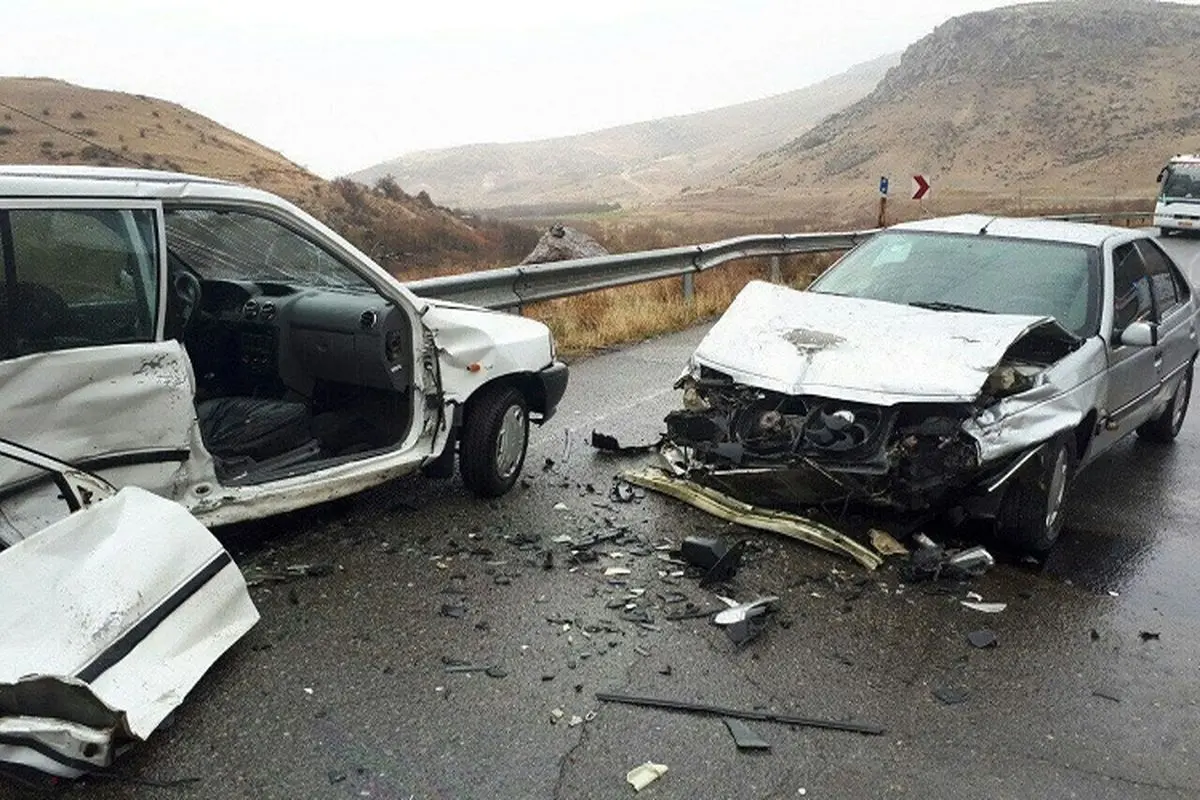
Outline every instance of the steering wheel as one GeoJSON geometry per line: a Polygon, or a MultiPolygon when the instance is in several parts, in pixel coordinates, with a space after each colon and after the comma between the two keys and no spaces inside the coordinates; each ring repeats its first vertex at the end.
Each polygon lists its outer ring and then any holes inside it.
{"type": "Polygon", "coordinates": [[[184,334],[196,317],[201,304],[202,291],[200,282],[196,275],[185,269],[174,272],[172,279],[172,288],[180,303],[180,336],[184,334]]]}

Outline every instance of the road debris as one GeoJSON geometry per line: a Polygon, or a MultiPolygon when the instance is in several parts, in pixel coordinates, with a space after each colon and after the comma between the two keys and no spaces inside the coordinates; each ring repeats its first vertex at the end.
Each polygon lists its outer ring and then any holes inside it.
{"type": "Polygon", "coordinates": [[[268,568],[255,565],[248,566],[245,571],[247,585],[252,587],[264,584],[268,582],[284,582],[304,577],[326,577],[335,571],[334,565],[330,563],[312,563],[310,564],[298,564],[288,565],[281,568],[268,568]]]}
{"type": "Polygon", "coordinates": [[[869,723],[820,719],[755,710],[746,710],[706,704],[652,697],[609,692],[598,692],[595,696],[600,701],[624,704],[755,721],[760,721],[799,726],[858,733],[866,735],[883,735],[887,730],[881,726],[869,723]]]}
{"type": "Polygon", "coordinates": [[[960,601],[962,606],[969,609],[985,613],[999,613],[1004,611],[1007,607],[1007,603],[999,602],[960,601]]]}
{"type": "Polygon", "coordinates": [[[1160,632],[1153,632],[1144,630],[1139,633],[1139,636],[1142,642],[1147,642],[1153,640],[1160,640],[1160,632]]]}
{"type": "Polygon", "coordinates": [[[868,569],[874,570],[883,562],[881,557],[849,537],[828,526],[792,513],[755,507],[715,490],[687,480],[671,476],[661,470],[648,468],[638,472],[625,472],[622,476],[631,483],[668,495],[722,519],[752,528],[774,532],[853,559],[868,569]]]}
{"type": "Polygon", "coordinates": [[[761,597],[748,603],[738,604],[730,598],[718,597],[730,607],[717,613],[713,619],[714,624],[721,625],[730,639],[737,645],[742,645],[757,637],[765,629],[766,614],[772,610],[772,604],[780,599],[775,596],[761,597]]]}
{"type": "Polygon", "coordinates": [[[942,579],[961,580],[980,576],[996,564],[994,558],[982,545],[962,550],[947,550],[923,534],[916,534],[913,538],[916,548],[911,554],[903,570],[904,578],[910,582],[935,581],[942,579]]]}
{"type": "Polygon", "coordinates": [[[965,690],[953,687],[937,687],[932,692],[934,697],[944,704],[949,705],[961,704],[967,700],[968,694],[965,690]]]}
{"type": "Polygon", "coordinates": [[[969,643],[974,647],[980,649],[995,647],[998,645],[998,637],[994,632],[988,629],[981,629],[968,634],[967,638],[969,643]]]}
{"type": "Polygon", "coordinates": [[[870,529],[869,534],[871,544],[880,555],[885,557],[892,556],[903,556],[909,554],[909,550],[890,534],[885,531],[878,529],[870,529]]]}
{"type": "Polygon", "coordinates": [[[648,761],[628,771],[626,777],[627,782],[632,785],[635,790],[639,792],[659,778],[666,774],[668,766],[648,761]]]}
{"type": "Polygon", "coordinates": [[[739,719],[730,717],[723,717],[723,721],[734,739],[736,745],[739,750],[770,750],[770,744],[750,728],[746,723],[739,719]]]}
{"type": "Polygon", "coordinates": [[[593,430],[591,436],[591,444],[593,448],[604,452],[621,455],[643,455],[651,453],[661,445],[663,440],[663,436],[652,442],[629,445],[622,445],[616,436],[603,433],[593,430]]]}
{"type": "Polygon", "coordinates": [[[1118,703],[1121,703],[1121,697],[1111,690],[1103,689],[1093,690],[1092,695],[1096,697],[1118,703]]]}

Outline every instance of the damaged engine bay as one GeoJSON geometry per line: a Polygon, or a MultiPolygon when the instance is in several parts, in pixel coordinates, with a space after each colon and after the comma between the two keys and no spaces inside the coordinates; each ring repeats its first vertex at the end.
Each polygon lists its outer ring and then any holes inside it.
{"type": "Polygon", "coordinates": [[[1028,448],[1001,458],[985,458],[978,439],[968,429],[996,415],[1000,402],[1045,385],[1047,369],[1079,346],[1079,342],[1060,335],[1062,329],[1042,328],[1013,342],[995,367],[979,375],[982,385],[973,399],[967,401],[871,403],[805,393],[792,394],[739,382],[722,370],[696,361],[674,387],[683,390],[683,407],[666,416],[668,458],[679,472],[698,482],[764,505],[794,506],[852,501],[899,512],[916,512],[954,504],[1017,462],[1028,448]]]}

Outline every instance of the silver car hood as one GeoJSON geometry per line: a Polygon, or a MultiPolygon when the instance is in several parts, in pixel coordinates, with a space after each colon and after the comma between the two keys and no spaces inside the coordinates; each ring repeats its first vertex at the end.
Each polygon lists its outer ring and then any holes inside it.
{"type": "Polygon", "coordinates": [[[800,291],[755,280],[746,286],[696,349],[693,362],[728,374],[736,382],[791,395],[805,394],[879,405],[913,402],[968,402],[978,397],[989,375],[1013,344],[1031,334],[1066,343],[1076,339],[1050,317],[937,311],[879,301],[800,291]]]}

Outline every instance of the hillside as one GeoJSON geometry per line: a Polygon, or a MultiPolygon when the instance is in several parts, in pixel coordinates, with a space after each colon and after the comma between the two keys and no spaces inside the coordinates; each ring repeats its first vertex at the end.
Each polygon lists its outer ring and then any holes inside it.
{"type": "Polygon", "coordinates": [[[832,111],[844,107],[866,95],[897,60],[895,55],[879,58],[809,87],[767,98],[702,112],[626,125],[574,136],[513,144],[482,144],[413,153],[358,171],[348,177],[369,184],[389,174],[412,191],[425,190],[448,205],[476,209],[529,206],[608,204],[633,205],[677,194],[726,174],[731,167],[788,141],[832,111]]]}
{"type": "Polygon", "coordinates": [[[322,219],[398,273],[412,267],[431,267],[447,262],[493,262],[520,259],[536,241],[537,233],[496,226],[471,226],[443,208],[436,207],[427,195],[412,196],[390,181],[370,190],[349,181],[328,182],[291,162],[282,155],[177,104],[144,96],[86,88],[47,78],[0,78],[0,163],[30,163],[141,166],[173,170],[233,180],[278,193],[322,219]]]}
{"type": "Polygon", "coordinates": [[[869,95],[782,146],[764,154],[706,193],[672,204],[675,212],[714,213],[733,207],[743,210],[787,207],[815,218],[870,218],[879,176],[890,175],[903,198],[895,197],[898,214],[913,216],[917,205],[907,199],[908,177],[916,172],[932,176],[934,189],[926,210],[936,213],[962,207],[1048,208],[1126,199],[1151,200],[1157,174],[1167,155],[1200,148],[1200,108],[1196,103],[1195,65],[1200,63],[1200,7],[1163,3],[1091,0],[1019,6],[970,14],[950,20],[906,50],[900,62],[869,95]]]}

